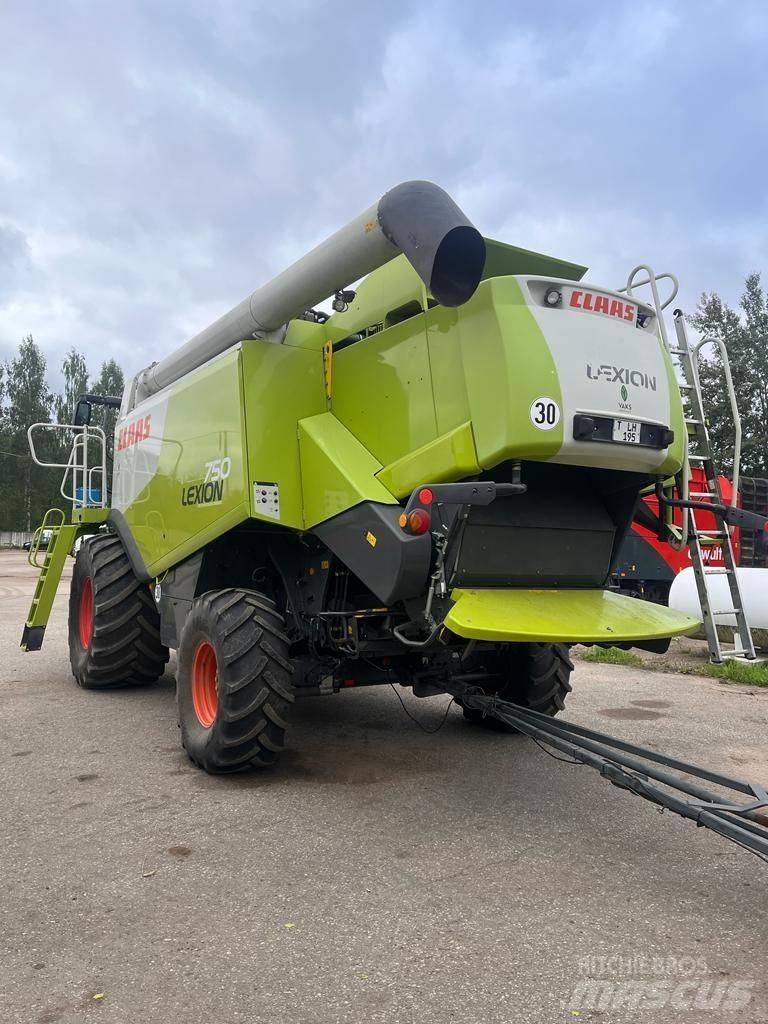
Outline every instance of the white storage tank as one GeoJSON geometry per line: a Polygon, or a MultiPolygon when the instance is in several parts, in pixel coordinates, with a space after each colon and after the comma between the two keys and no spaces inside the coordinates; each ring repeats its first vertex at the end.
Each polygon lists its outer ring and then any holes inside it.
{"type": "MultiPolygon", "coordinates": [[[[768,568],[737,568],[737,575],[747,618],[756,648],[768,649],[768,568]]],[[[680,572],[673,581],[669,596],[669,607],[686,613],[703,621],[693,567],[688,567],[680,572]]],[[[713,574],[707,579],[711,608],[718,610],[733,609],[733,604],[726,574],[713,574]]],[[[736,624],[734,615],[716,616],[715,621],[722,639],[730,640],[736,624]]]]}

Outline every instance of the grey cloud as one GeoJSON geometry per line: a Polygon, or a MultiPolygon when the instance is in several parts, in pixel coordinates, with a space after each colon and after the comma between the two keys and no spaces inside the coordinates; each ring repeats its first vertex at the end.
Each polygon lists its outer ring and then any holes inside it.
{"type": "Polygon", "coordinates": [[[24,233],[13,225],[0,223],[0,303],[15,294],[17,290],[24,288],[35,276],[35,269],[31,260],[28,242],[24,233]]]}
{"type": "Polygon", "coordinates": [[[768,17],[762,4],[747,0],[734,18],[730,5],[617,4],[592,6],[561,0],[538,9],[531,5],[395,2],[379,6],[287,0],[278,5],[231,0],[97,7],[72,1],[29,4],[0,14],[6,55],[0,70],[0,352],[9,355],[23,333],[34,332],[55,368],[70,344],[84,349],[93,368],[112,355],[131,372],[164,354],[404,177],[429,177],[450,188],[485,232],[591,264],[596,277],[613,284],[635,262],[646,259],[682,273],[688,306],[702,289],[717,289],[733,300],[747,271],[766,266],[766,101],[763,69],[768,17]]]}

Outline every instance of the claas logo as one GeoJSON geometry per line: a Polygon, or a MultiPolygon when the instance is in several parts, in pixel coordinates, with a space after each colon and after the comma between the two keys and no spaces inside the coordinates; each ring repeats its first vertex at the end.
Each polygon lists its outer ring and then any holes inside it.
{"type": "Polygon", "coordinates": [[[148,415],[120,429],[118,436],[118,451],[132,446],[150,437],[151,421],[151,416],[148,415]]]}
{"type": "Polygon", "coordinates": [[[629,322],[634,322],[637,314],[636,305],[616,299],[610,299],[606,296],[597,294],[587,291],[574,290],[571,295],[569,306],[571,307],[602,314],[629,322]]]}

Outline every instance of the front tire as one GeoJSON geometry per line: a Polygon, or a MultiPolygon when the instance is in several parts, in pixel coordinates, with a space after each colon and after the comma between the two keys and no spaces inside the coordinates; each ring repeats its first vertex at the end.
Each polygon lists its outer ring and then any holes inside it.
{"type": "Polygon", "coordinates": [[[121,541],[116,535],[102,534],[84,542],[77,555],[71,583],[69,607],[69,648],[72,671],[79,686],[86,689],[107,689],[124,685],[152,683],[162,676],[168,657],[168,648],[161,644],[159,615],[147,584],[136,578],[121,541]]]}
{"type": "Polygon", "coordinates": [[[270,767],[276,763],[284,747],[291,707],[294,697],[288,639],[283,632],[284,622],[270,598],[254,592],[227,589],[208,593],[195,600],[185,621],[178,654],[177,705],[183,746],[194,765],[214,774],[270,767]]]}
{"type": "MultiPolygon", "coordinates": [[[[499,651],[493,652],[483,660],[489,672],[488,685],[479,684],[485,692],[553,717],[563,708],[567,694],[571,691],[570,676],[573,667],[568,646],[563,644],[522,643],[506,645],[499,651]]],[[[464,717],[472,723],[499,731],[512,732],[516,730],[490,715],[483,716],[482,710],[462,706],[464,717]]]]}

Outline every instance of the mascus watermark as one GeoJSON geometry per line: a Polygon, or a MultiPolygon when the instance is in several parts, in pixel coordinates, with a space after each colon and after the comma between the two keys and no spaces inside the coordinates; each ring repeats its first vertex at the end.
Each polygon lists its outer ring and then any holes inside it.
{"type": "Polygon", "coordinates": [[[754,980],[725,978],[711,972],[703,959],[691,957],[648,957],[642,956],[584,957],[579,962],[579,972],[582,976],[575,986],[568,1001],[568,1007],[572,1012],[630,1010],[634,1011],[670,1008],[677,1011],[715,1011],[719,1014],[744,1010],[753,998],[754,980]]]}

